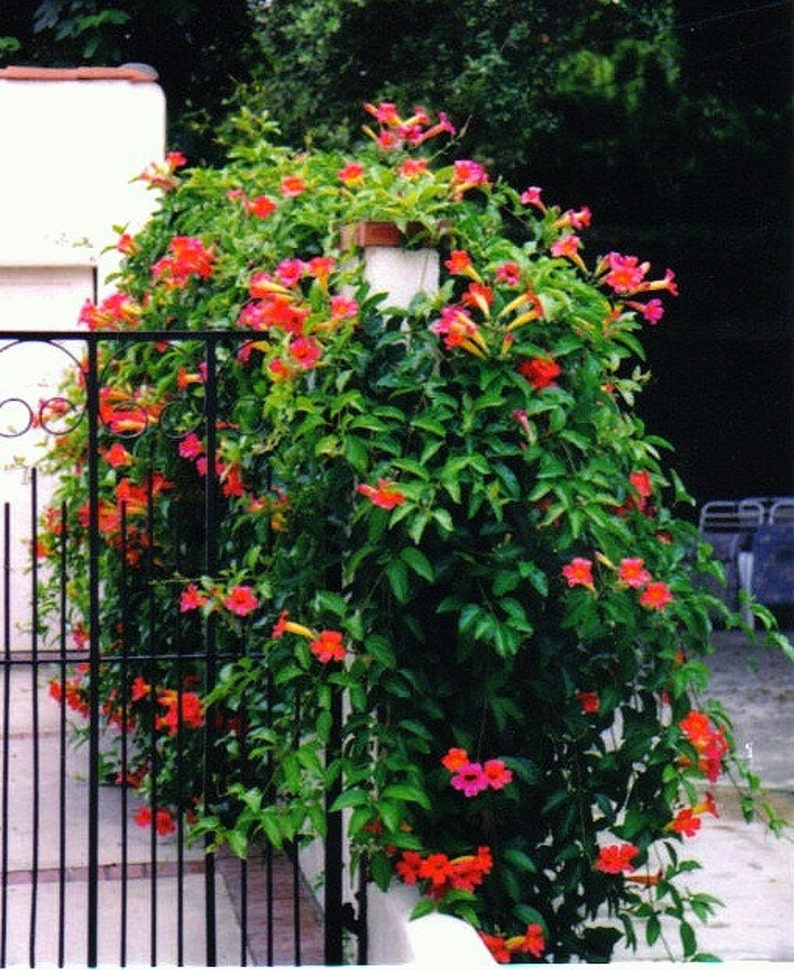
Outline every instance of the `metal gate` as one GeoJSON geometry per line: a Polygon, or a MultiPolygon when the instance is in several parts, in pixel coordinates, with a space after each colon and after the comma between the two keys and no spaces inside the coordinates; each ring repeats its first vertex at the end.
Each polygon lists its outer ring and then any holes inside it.
{"type": "MultiPolygon", "coordinates": [[[[163,814],[158,783],[159,736],[171,731],[170,778],[180,790],[188,758],[202,763],[199,798],[210,807],[224,798],[223,765],[218,763],[218,735],[233,728],[208,718],[188,734],[182,725],[190,687],[212,690],[223,664],[248,654],[247,636],[221,637],[211,618],[185,632],[181,618],[156,616],[140,590],[194,568],[211,577],[225,566],[217,538],[224,502],[217,466],[218,429],[235,426],[224,409],[223,362],[244,338],[230,333],[79,333],[65,332],[0,332],[0,500],[2,504],[2,641],[0,645],[0,964],[265,965],[344,962],[352,907],[344,901],[341,818],[327,811],[328,834],[322,847],[322,888],[318,897],[303,874],[298,848],[250,847],[245,859],[188,842],[189,809],[182,805],[163,814]],[[131,437],[142,455],[151,436],[185,434],[172,410],[152,416],[129,389],[112,393],[113,357],[131,346],[150,348],[182,341],[201,366],[200,393],[192,396],[194,428],[201,427],[206,447],[206,474],[189,503],[170,500],[169,526],[177,537],[190,535],[192,553],[200,546],[200,563],[178,561],[185,542],[173,539],[174,561],[163,562],[151,507],[160,484],[153,469],[136,495],[128,494],[110,511],[100,497],[108,463],[100,455],[100,442],[116,432],[122,446],[131,437]],[[85,462],[76,472],[87,494],[78,529],[68,525],[66,508],[52,507],[53,481],[34,456],[67,443],[79,426],[86,440],[85,462]],[[168,676],[173,686],[141,749],[141,730],[132,742],[125,703],[110,711],[113,694],[98,685],[116,681],[121,694],[135,689],[136,677],[149,686],[168,676]],[[52,376],[70,370],[84,393],[80,402],[53,391],[52,376]],[[85,605],[85,621],[76,625],[70,603],[78,586],[85,605]],[[83,568],[75,575],[70,549],[81,542],[83,568]],[[134,790],[141,764],[149,771],[146,791],[134,790]],[[111,575],[102,574],[111,544],[117,558],[111,575]],[[107,602],[119,603],[119,615],[108,623],[107,602]],[[172,710],[182,712],[166,726],[172,710]]],[[[366,962],[364,933],[358,944],[358,962],[366,962]]],[[[331,743],[339,736],[340,698],[331,743]]]]}

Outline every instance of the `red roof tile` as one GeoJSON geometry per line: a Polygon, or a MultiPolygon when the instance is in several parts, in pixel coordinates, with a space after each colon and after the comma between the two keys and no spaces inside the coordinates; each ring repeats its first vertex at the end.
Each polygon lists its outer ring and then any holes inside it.
{"type": "Polygon", "coordinates": [[[46,68],[34,66],[11,66],[0,69],[0,80],[47,81],[102,80],[127,80],[131,82],[153,82],[157,80],[157,72],[147,65],[129,64],[118,67],[93,67],[85,66],[73,68],[46,68]]]}

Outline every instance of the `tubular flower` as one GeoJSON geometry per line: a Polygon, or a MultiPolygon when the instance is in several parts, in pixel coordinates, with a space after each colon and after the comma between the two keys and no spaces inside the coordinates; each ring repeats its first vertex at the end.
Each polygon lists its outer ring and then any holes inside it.
{"type": "Polygon", "coordinates": [[[250,214],[259,219],[263,220],[268,218],[277,210],[277,205],[275,201],[266,195],[260,195],[245,201],[245,208],[250,214]]]}
{"type": "Polygon", "coordinates": [[[279,263],[275,270],[275,274],[279,281],[285,288],[292,289],[299,283],[306,269],[306,265],[302,260],[295,258],[288,258],[279,263]]]}
{"type": "Polygon", "coordinates": [[[463,308],[458,306],[444,306],[441,311],[441,318],[430,324],[430,332],[444,338],[444,345],[449,351],[456,347],[460,347],[477,356],[482,357],[487,348],[477,325],[463,308]]]}
{"type": "Polygon", "coordinates": [[[641,605],[649,609],[661,611],[670,603],[673,601],[673,596],[667,584],[663,582],[649,582],[639,597],[639,601],[641,605]]]}
{"type": "Polygon", "coordinates": [[[131,328],[138,325],[142,311],[141,306],[130,296],[121,292],[117,292],[108,296],[98,306],[89,300],[84,303],[77,322],[87,325],[90,330],[105,330],[131,328]]]}
{"type": "Polygon", "coordinates": [[[701,820],[695,816],[692,808],[683,808],[678,811],[673,819],[665,828],[666,831],[671,831],[682,835],[685,837],[692,837],[697,834],[701,826],[701,820]]]}
{"type": "Polygon", "coordinates": [[[314,340],[310,338],[299,337],[290,343],[288,349],[291,356],[298,364],[302,369],[307,370],[313,369],[317,364],[322,352],[321,346],[314,340]]]}
{"type": "Polygon", "coordinates": [[[424,158],[418,159],[409,158],[405,160],[398,166],[397,171],[400,176],[407,179],[413,179],[429,173],[428,160],[424,158]]]}
{"type": "Polygon", "coordinates": [[[580,704],[581,708],[583,714],[593,714],[598,712],[600,705],[600,700],[598,694],[592,691],[577,691],[575,695],[580,704]]]}
{"type": "Polygon", "coordinates": [[[567,234],[558,239],[551,245],[550,250],[552,256],[566,258],[572,261],[582,270],[586,271],[585,265],[579,253],[581,243],[581,239],[574,234],[567,234]]]}
{"type": "Polygon", "coordinates": [[[152,265],[152,276],[155,281],[160,281],[168,288],[184,288],[192,277],[207,278],[212,274],[214,258],[212,250],[205,247],[201,239],[187,236],[175,236],[168,245],[168,254],[152,265]]]}
{"type": "Polygon", "coordinates": [[[477,762],[470,762],[458,768],[451,780],[451,786],[462,793],[468,798],[474,797],[489,787],[489,782],[481,764],[477,762]]]}
{"type": "Polygon", "coordinates": [[[389,510],[401,504],[405,501],[405,495],[396,486],[394,482],[386,479],[379,479],[376,486],[363,483],[358,486],[357,491],[361,494],[370,499],[373,505],[389,510]]]}
{"type": "Polygon", "coordinates": [[[302,194],[308,187],[305,181],[301,176],[295,175],[283,177],[278,190],[286,198],[296,197],[302,194]]]}
{"type": "Polygon", "coordinates": [[[195,584],[191,583],[182,591],[180,599],[180,612],[188,612],[200,608],[208,602],[207,598],[198,588],[195,584]]]}
{"type": "Polygon", "coordinates": [[[538,392],[548,387],[556,387],[555,379],[561,374],[561,368],[552,358],[532,358],[519,363],[517,370],[538,392]]]}
{"type": "Polygon", "coordinates": [[[178,181],[175,175],[176,169],[186,164],[186,157],[180,152],[174,151],[166,154],[165,159],[159,162],[152,162],[139,174],[138,178],[147,183],[152,188],[158,188],[169,191],[177,187],[178,181]]]}
{"type": "Polygon", "coordinates": [[[177,734],[181,724],[194,729],[201,727],[204,722],[201,699],[194,692],[186,691],[181,694],[173,690],[163,690],[158,694],[157,702],[167,708],[167,713],[156,719],[155,725],[158,729],[167,728],[171,735],[177,734]]]}
{"type": "Polygon", "coordinates": [[[342,638],[342,633],[338,631],[328,630],[324,630],[310,643],[310,649],[313,655],[323,664],[327,664],[333,660],[338,661],[344,660],[346,655],[346,650],[342,638]]]}
{"type": "Polygon", "coordinates": [[[627,306],[641,314],[648,324],[654,325],[659,322],[664,314],[664,309],[661,299],[655,298],[646,302],[632,301],[625,301],[627,306]]]}
{"type": "Polygon", "coordinates": [[[618,843],[602,846],[599,851],[599,856],[594,866],[597,870],[607,874],[619,874],[623,872],[631,872],[636,868],[633,861],[640,851],[637,847],[629,843],[618,843]]]}
{"type": "Polygon", "coordinates": [[[441,765],[451,772],[455,772],[469,763],[469,756],[465,749],[453,747],[449,749],[447,753],[441,760],[441,765]]]}
{"type": "Polygon", "coordinates": [[[509,953],[528,953],[537,959],[541,957],[545,949],[546,945],[545,939],[542,927],[538,923],[528,924],[525,934],[509,938],[506,942],[506,948],[509,953]]]}
{"type": "Polygon", "coordinates": [[[286,610],[281,612],[278,619],[271,632],[271,638],[275,639],[279,638],[288,632],[296,634],[308,639],[315,639],[316,635],[312,630],[302,624],[298,624],[288,620],[289,613],[286,610]]]}
{"type": "Polygon", "coordinates": [[[592,560],[581,557],[576,557],[562,568],[562,575],[567,581],[568,587],[583,586],[591,591],[595,591],[592,570],[592,560]]]}
{"type": "Polygon", "coordinates": [[[481,283],[476,282],[472,282],[462,297],[462,301],[464,305],[479,309],[487,318],[490,314],[490,308],[494,299],[494,294],[491,288],[481,283]]]}
{"type": "Polygon", "coordinates": [[[452,773],[451,786],[457,790],[462,791],[466,797],[472,797],[489,788],[496,791],[500,790],[513,781],[513,773],[501,759],[490,759],[483,765],[477,762],[471,762],[465,749],[451,748],[441,760],[441,764],[452,773]]]}
{"type": "Polygon", "coordinates": [[[579,210],[574,210],[570,209],[563,213],[553,224],[555,228],[562,228],[569,227],[575,230],[579,231],[590,226],[592,214],[589,207],[585,206],[579,210]]]}
{"type": "Polygon", "coordinates": [[[614,251],[602,258],[597,271],[605,272],[602,281],[612,288],[614,292],[621,294],[628,294],[637,292],[642,283],[650,267],[650,263],[646,262],[640,263],[636,256],[624,256],[614,251]]]}
{"type": "Polygon", "coordinates": [[[408,884],[415,884],[426,880],[429,884],[427,891],[431,898],[437,901],[442,899],[451,889],[472,892],[481,884],[485,875],[489,874],[493,867],[493,860],[490,848],[486,846],[480,846],[476,853],[451,859],[444,853],[430,853],[426,857],[412,851],[404,851],[395,866],[396,870],[402,881],[408,884]]]}
{"type": "MultiPolygon", "coordinates": [[[[722,760],[729,750],[729,746],[722,729],[715,727],[707,715],[699,711],[693,710],[678,725],[687,740],[697,752],[698,758],[697,769],[705,774],[712,783],[716,781],[722,769],[722,760]]],[[[706,803],[709,807],[705,810],[716,812],[716,806],[712,799],[710,804],[707,799],[706,803]]]]}
{"type": "Polygon", "coordinates": [[[337,321],[354,317],[358,314],[359,308],[357,301],[342,294],[336,294],[330,297],[331,315],[331,321],[337,321]]]}
{"type": "MultiPolygon", "coordinates": [[[[155,814],[154,823],[157,834],[164,837],[172,833],[176,830],[176,824],[170,812],[166,809],[162,808],[157,808],[155,814]]],[[[136,813],[134,817],[135,823],[141,827],[149,827],[152,823],[152,813],[149,806],[142,806],[136,813]]]]}
{"type": "Polygon", "coordinates": [[[499,964],[506,964],[511,962],[511,952],[507,947],[507,942],[505,936],[487,934],[479,930],[480,938],[487,948],[495,962],[499,964]]]}
{"type": "Polygon", "coordinates": [[[454,200],[460,200],[466,192],[475,187],[486,187],[490,185],[489,177],[484,167],[479,163],[469,160],[459,160],[454,162],[452,179],[450,186],[454,200]]]}
{"type": "Polygon", "coordinates": [[[536,208],[543,214],[547,211],[546,207],[541,198],[542,188],[535,186],[530,186],[520,195],[520,201],[522,205],[530,205],[536,208]]]}
{"type": "Polygon", "coordinates": [[[641,588],[647,584],[651,579],[651,575],[644,567],[644,560],[640,558],[624,558],[621,561],[618,571],[618,578],[621,583],[632,588],[637,589],[641,588]]]}
{"type": "Polygon", "coordinates": [[[502,264],[497,268],[496,275],[497,281],[507,286],[518,286],[521,280],[521,270],[519,265],[511,260],[502,264]]]}
{"type": "Polygon", "coordinates": [[[258,607],[259,602],[250,586],[242,585],[238,585],[233,587],[223,601],[223,605],[230,611],[241,617],[246,616],[258,607]]]}
{"type": "Polygon", "coordinates": [[[449,257],[444,263],[445,268],[454,275],[468,274],[472,267],[472,261],[467,251],[463,250],[453,250],[449,257]]]}

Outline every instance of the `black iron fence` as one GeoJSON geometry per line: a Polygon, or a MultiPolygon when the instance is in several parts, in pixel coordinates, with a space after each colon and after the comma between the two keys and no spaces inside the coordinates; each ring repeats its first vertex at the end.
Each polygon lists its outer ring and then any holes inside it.
{"type": "MultiPolygon", "coordinates": [[[[209,852],[189,840],[191,796],[210,808],[224,801],[225,781],[218,737],[236,728],[210,716],[186,729],[188,694],[211,691],[225,663],[249,655],[247,635],[222,636],[211,619],[185,627],[184,617],[162,615],[151,591],[157,583],[195,572],[212,577],[226,565],[218,537],[224,511],[223,486],[217,473],[218,429],[233,430],[257,410],[225,391],[223,364],[244,338],[230,333],[79,333],[70,332],[0,332],[0,502],[2,506],[2,641],[0,651],[0,964],[264,965],[318,963],[366,962],[366,935],[352,943],[351,905],[346,902],[341,818],[327,812],[328,834],[319,852],[321,876],[306,876],[298,847],[249,846],[244,860],[228,851],[209,852]],[[169,494],[168,542],[155,533],[162,523],[152,512],[159,483],[154,469],[110,510],[104,498],[108,435],[146,455],[148,438],[166,434],[179,442],[188,429],[203,434],[205,476],[184,502],[169,494]],[[200,382],[153,416],[132,388],[113,391],[114,360],[131,346],[149,348],[183,341],[200,365],[200,382]],[[113,700],[166,679],[174,686],[146,725],[132,729],[126,704],[113,700]],[[79,439],[84,446],[69,472],[69,461],[59,460],[61,488],[38,458],[79,439]],[[76,516],[65,505],[63,482],[71,473],[86,497],[76,516]],[[71,373],[68,394],[53,388],[62,373],[71,373]],[[168,757],[168,793],[159,769],[168,757]],[[74,599],[80,599],[83,619],[75,621],[74,599]],[[159,742],[169,734],[167,755],[159,742]]],[[[334,707],[338,740],[341,697],[334,707]]],[[[275,687],[267,703],[279,704],[275,687]]]]}

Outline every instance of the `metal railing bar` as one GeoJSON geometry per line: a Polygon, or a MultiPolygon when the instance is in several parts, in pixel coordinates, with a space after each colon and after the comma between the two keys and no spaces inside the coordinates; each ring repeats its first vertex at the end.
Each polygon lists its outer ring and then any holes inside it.
{"type": "Polygon", "coordinates": [[[89,550],[89,615],[88,619],[90,660],[89,725],[89,800],[88,823],[88,860],[90,876],[87,897],[87,965],[94,968],[98,962],[98,924],[99,904],[98,881],[99,859],[98,854],[99,832],[99,682],[100,642],[101,638],[99,600],[100,590],[99,557],[100,552],[98,467],[99,449],[98,435],[99,417],[98,344],[91,340],[88,344],[88,367],[85,375],[88,423],[89,550]]]}
{"type": "MultiPolygon", "coordinates": [[[[205,524],[205,569],[207,575],[215,575],[218,562],[218,527],[217,520],[218,500],[217,453],[218,446],[216,420],[206,420],[206,447],[207,473],[205,479],[204,505],[205,524]]],[[[206,948],[205,958],[208,966],[215,966],[217,962],[216,933],[215,867],[214,854],[210,853],[205,874],[205,926],[206,948]]],[[[207,340],[205,359],[206,366],[204,387],[206,415],[217,414],[218,399],[216,345],[215,340],[207,340]]],[[[213,776],[215,736],[212,723],[205,723],[204,743],[204,794],[205,804],[212,805],[215,801],[215,786],[213,776]]],[[[217,654],[215,615],[211,614],[207,618],[205,628],[206,644],[205,692],[209,693],[215,685],[217,654]]]]}
{"type": "Polygon", "coordinates": [[[66,506],[63,502],[61,508],[61,524],[58,567],[59,571],[58,585],[59,595],[59,644],[60,660],[59,664],[60,702],[58,731],[59,735],[59,860],[60,876],[58,898],[58,964],[61,968],[65,963],[66,882],[65,878],[66,864],[66,779],[67,723],[65,698],[67,670],[66,649],[67,575],[67,544],[68,532],[66,506]]]}
{"type": "MultiPolygon", "coordinates": [[[[40,756],[38,679],[36,667],[31,666],[32,721],[31,726],[32,760],[31,767],[33,791],[32,806],[32,858],[31,865],[33,875],[30,898],[29,959],[31,968],[36,966],[37,918],[38,920],[38,886],[40,822],[40,756]]],[[[31,655],[36,659],[38,648],[38,593],[37,546],[38,484],[37,471],[34,467],[31,474],[30,500],[31,616],[31,655]]]]}
{"type": "MultiPolygon", "coordinates": [[[[9,824],[9,778],[10,692],[11,666],[4,663],[3,693],[2,798],[0,802],[0,878],[2,892],[0,900],[0,965],[6,966],[8,913],[9,824]]],[[[3,506],[3,601],[4,605],[3,626],[3,659],[6,660],[10,654],[11,611],[10,606],[10,549],[11,541],[10,502],[5,502],[3,506]]]]}

